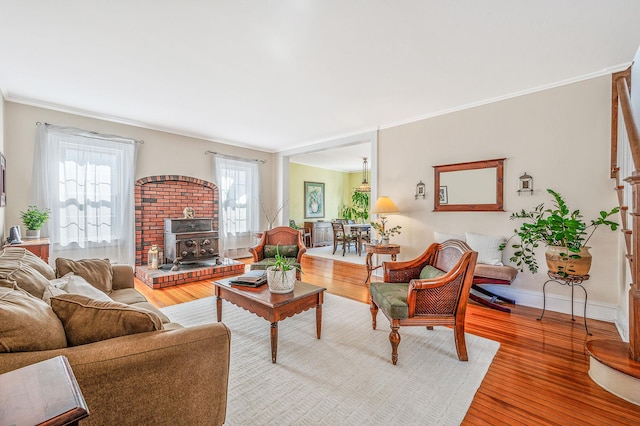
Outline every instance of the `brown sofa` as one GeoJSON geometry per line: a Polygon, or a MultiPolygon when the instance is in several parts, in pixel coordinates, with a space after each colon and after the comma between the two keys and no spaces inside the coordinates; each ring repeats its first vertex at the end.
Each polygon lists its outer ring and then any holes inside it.
{"type": "MultiPolygon", "coordinates": [[[[87,301],[85,296],[67,295],[53,296],[50,306],[41,300],[46,290],[41,287],[55,278],[53,269],[21,247],[0,250],[0,302],[5,304],[0,309],[0,348],[0,374],[60,355],[67,356],[91,414],[82,424],[118,425],[135,424],[208,424],[223,424],[225,419],[229,368],[230,333],[227,327],[221,323],[186,328],[172,322],[134,289],[133,269],[127,265],[114,265],[111,269],[110,285],[110,291],[105,292],[114,302],[87,301]],[[109,305],[108,314],[113,314],[112,305],[127,304],[122,310],[132,309],[139,319],[152,318],[147,323],[160,330],[139,332],[89,343],[44,350],[29,350],[30,343],[36,347],[48,338],[41,325],[30,331],[16,333],[16,315],[7,319],[15,300],[35,306],[43,316],[59,315],[68,342],[72,341],[69,328],[75,319],[83,318],[73,311],[65,321],[62,306],[85,309],[109,305]],[[38,342],[16,342],[30,333],[43,335],[37,337],[38,342]]],[[[88,273],[94,273],[104,267],[98,263],[99,268],[88,273]]],[[[99,323],[94,322],[94,328],[102,328],[99,323]]],[[[87,271],[78,270],[75,274],[80,275],[87,271]]],[[[104,324],[106,330],[113,324],[104,324]]],[[[81,332],[86,339],[87,330],[81,332]]]]}

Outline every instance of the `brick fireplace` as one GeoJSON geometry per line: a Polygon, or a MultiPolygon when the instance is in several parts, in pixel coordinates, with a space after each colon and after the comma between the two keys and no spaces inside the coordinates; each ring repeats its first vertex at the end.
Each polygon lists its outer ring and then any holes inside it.
{"type": "Polygon", "coordinates": [[[220,259],[222,264],[218,265],[213,262],[184,266],[178,271],[171,271],[169,264],[158,270],[147,270],[147,250],[154,244],[164,248],[164,220],[170,218],[182,218],[184,209],[190,206],[194,211],[194,217],[213,218],[212,225],[217,230],[219,226],[219,194],[217,186],[210,182],[186,176],[162,175],[142,178],[135,182],[135,208],[136,250],[135,256],[136,268],[136,277],[154,289],[195,281],[220,278],[224,276],[244,273],[244,263],[229,259],[220,259]]]}

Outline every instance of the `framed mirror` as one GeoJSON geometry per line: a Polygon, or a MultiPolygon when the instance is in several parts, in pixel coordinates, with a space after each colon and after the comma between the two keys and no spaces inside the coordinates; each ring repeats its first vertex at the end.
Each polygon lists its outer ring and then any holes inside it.
{"type": "Polygon", "coordinates": [[[498,159],[434,166],[435,175],[434,184],[434,211],[504,211],[503,202],[503,192],[504,158],[498,159]]]}

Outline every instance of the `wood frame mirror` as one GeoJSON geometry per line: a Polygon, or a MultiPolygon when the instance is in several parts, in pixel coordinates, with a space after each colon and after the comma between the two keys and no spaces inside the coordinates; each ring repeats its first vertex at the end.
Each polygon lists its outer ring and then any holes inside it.
{"type": "Polygon", "coordinates": [[[498,159],[434,166],[434,211],[504,211],[503,198],[504,158],[498,159]]]}

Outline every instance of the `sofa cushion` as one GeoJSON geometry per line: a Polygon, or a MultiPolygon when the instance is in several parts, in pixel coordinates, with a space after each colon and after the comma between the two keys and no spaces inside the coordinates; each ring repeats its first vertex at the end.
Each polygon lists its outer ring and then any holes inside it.
{"type": "Polygon", "coordinates": [[[50,283],[45,290],[42,298],[50,305],[50,298],[63,294],[78,294],[86,296],[96,300],[109,301],[113,300],[108,295],[90,284],[82,277],[71,272],[61,278],[50,280],[50,283]]]}
{"type": "Polygon", "coordinates": [[[16,282],[19,287],[34,296],[40,299],[42,298],[44,290],[49,284],[49,280],[30,265],[20,260],[13,260],[5,259],[0,262],[0,279],[7,279],[16,282]]]}
{"type": "Polygon", "coordinates": [[[64,329],[61,322],[46,303],[18,287],[15,282],[2,279],[0,283],[0,352],[13,352],[36,351],[64,348],[67,344],[64,329]]]}
{"type": "Polygon", "coordinates": [[[99,341],[121,336],[163,329],[161,319],[154,313],[144,309],[140,309],[117,302],[98,301],[82,295],[67,294],[51,298],[51,307],[62,323],[69,346],[75,346],[99,341]]]}
{"type": "Polygon", "coordinates": [[[374,282],[370,284],[370,290],[371,298],[377,306],[389,315],[392,319],[402,319],[408,317],[408,307],[407,298],[409,283],[394,283],[374,282]]]}
{"type": "Polygon", "coordinates": [[[135,303],[146,302],[147,300],[143,295],[134,288],[126,288],[122,289],[114,289],[108,296],[114,301],[130,305],[135,303]]]}
{"type": "Polygon", "coordinates": [[[445,272],[430,265],[426,265],[426,266],[422,268],[419,278],[422,279],[427,279],[436,278],[442,276],[446,274],[445,272]]]}
{"type": "Polygon", "coordinates": [[[7,246],[0,253],[0,261],[11,260],[15,260],[20,261],[30,266],[36,270],[48,280],[56,278],[54,270],[38,256],[23,247],[15,247],[7,246]]]}
{"type": "Polygon", "coordinates": [[[298,254],[299,250],[298,245],[264,245],[264,258],[274,258],[278,252],[281,256],[292,258],[296,258],[298,254]]]}
{"type": "Polygon", "coordinates": [[[98,289],[108,294],[112,291],[112,284],[113,274],[111,265],[108,259],[94,259],[74,260],[62,258],[56,258],[56,269],[57,277],[61,277],[71,272],[84,278],[85,280],[98,289]]]}
{"type": "Polygon", "coordinates": [[[478,252],[477,263],[484,264],[502,266],[502,252],[500,249],[501,244],[505,242],[505,237],[501,236],[494,236],[471,233],[465,233],[467,243],[473,251],[478,252]]]}
{"type": "Polygon", "coordinates": [[[172,321],[161,311],[150,303],[146,301],[144,302],[139,302],[130,304],[128,305],[132,307],[138,309],[143,309],[151,312],[157,315],[160,319],[163,325],[172,321]]]}

